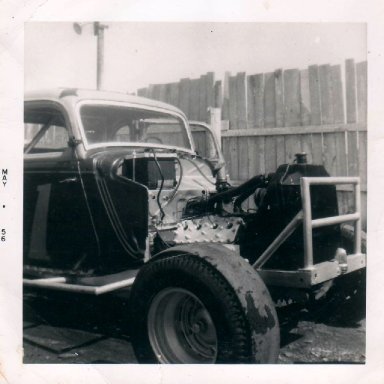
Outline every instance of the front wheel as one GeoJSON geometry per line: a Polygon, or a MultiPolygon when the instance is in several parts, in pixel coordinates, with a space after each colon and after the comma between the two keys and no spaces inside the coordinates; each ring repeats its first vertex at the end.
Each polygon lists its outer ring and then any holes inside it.
{"type": "Polygon", "coordinates": [[[146,363],[256,363],[273,363],[277,360],[279,348],[279,326],[273,303],[261,279],[251,267],[243,259],[227,250],[208,247],[197,251],[199,255],[188,252],[171,252],[149,262],[141,270],[132,289],[131,299],[132,343],[138,361],[146,363]]]}

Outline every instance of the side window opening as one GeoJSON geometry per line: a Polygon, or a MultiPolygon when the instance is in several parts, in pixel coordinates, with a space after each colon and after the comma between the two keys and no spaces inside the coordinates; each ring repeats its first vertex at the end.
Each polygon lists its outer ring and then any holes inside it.
{"type": "Polygon", "coordinates": [[[50,108],[34,108],[25,110],[24,123],[24,154],[50,153],[63,152],[68,148],[68,142],[69,136],[63,115],[57,110],[50,108]]]}

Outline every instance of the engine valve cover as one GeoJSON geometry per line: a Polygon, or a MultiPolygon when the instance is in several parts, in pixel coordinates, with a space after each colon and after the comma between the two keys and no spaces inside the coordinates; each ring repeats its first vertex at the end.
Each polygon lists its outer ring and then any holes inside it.
{"type": "Polygon", "coordinates": [[[221,243],[234,243],[237,237],[239,230],[244,224],[242,218],[234,217],[204,216],[206,217],[195,219],[185,220],[178,224],[176,229],[173,231],[174,237],[172,240],[177,244],[190,243],[204,243],[208,242],[221,243]]]}

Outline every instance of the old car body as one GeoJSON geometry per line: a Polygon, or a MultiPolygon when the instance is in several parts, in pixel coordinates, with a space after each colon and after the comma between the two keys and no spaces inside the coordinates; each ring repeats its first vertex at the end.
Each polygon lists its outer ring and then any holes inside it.
{"type": "Polygon", "coordinates": [[[24,266],[32,275],[40,274],[45,268],[62,272],[88,275],[114,273],[141,264],[145,256],[149,227],[160,224],[160,216],[164,215],[161,221],[164,228],[179,221],[186,201],[195,196],[215,189],[215,182],[208,162],[196,156],[192,137],[184,117],[178,110],[154,101],[142,100],[126,95],[62,89],[56,92],[27,95],[25,103],[25,122],[28,137],[25,146],[25,177],[24,266]],[[92,120],[109,119],[102,128],[92,124],[92,120]],[[107,128],[109,137],[101,137],[107,128]],[[157,165],[163,168],[160,174],[157,165]],[[162,144],[161,139],[169,141],[162,144]]]}
{"type": "Polygon", "coordinates": [[[364,271],[366,260],[361,248],[360,198],[358,178],[330,177],[322,165],[306,164],[305,154],[298,154],[292,163],[280,165],[274,173],[255,176],[236,187],[229,185],[225,172],[224,160],[217,142],[206,124],[187,121],[185,115],[175,107],[156,101],[119,93],[70,89],[59,89],[28,94],[25,99],[24,194],[24,284],[27,289],[64,291],[75,294],[100,295],[125,289],[129,294],[132,341],[139,362],[165,363],[276,362],[279,349],[279,323],[274,303],[301,301],[325,295],[337,277],[364,271]],[[351,213],[339,215],[336,190],[337,184],[351,184],[354,190],[355,210],[351,213]],[[355,234],[345,243],[340,223],[353,222],[355,234]],[[246,208],[244,202],[254,202],[251,209],[246,208]]]}

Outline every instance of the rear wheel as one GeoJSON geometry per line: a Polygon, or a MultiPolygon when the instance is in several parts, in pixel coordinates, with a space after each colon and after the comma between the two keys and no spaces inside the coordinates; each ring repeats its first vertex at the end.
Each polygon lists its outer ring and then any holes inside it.
{"type": "Polygon", "coordinates": [[[238,271],[223,257],[210,257],[209,261],[199,256],[188,253],[167,255],[149,262],[141,270],[132,289],[131,300],[132,344],[139,362],[150,363],[254,363],[276,363],[279,349],[279,331],[278,322],[274,306],[262,281],[248,264],[236,254],[231,255],[237,259],[238,271]],[[223,276],[219,269],[229,271],[228,276],[223,276]],[[212,260],[216,262],[215,266],[211,264],[212,260]],[[241,279],[236,278],[241,275],[241,279]]]}

